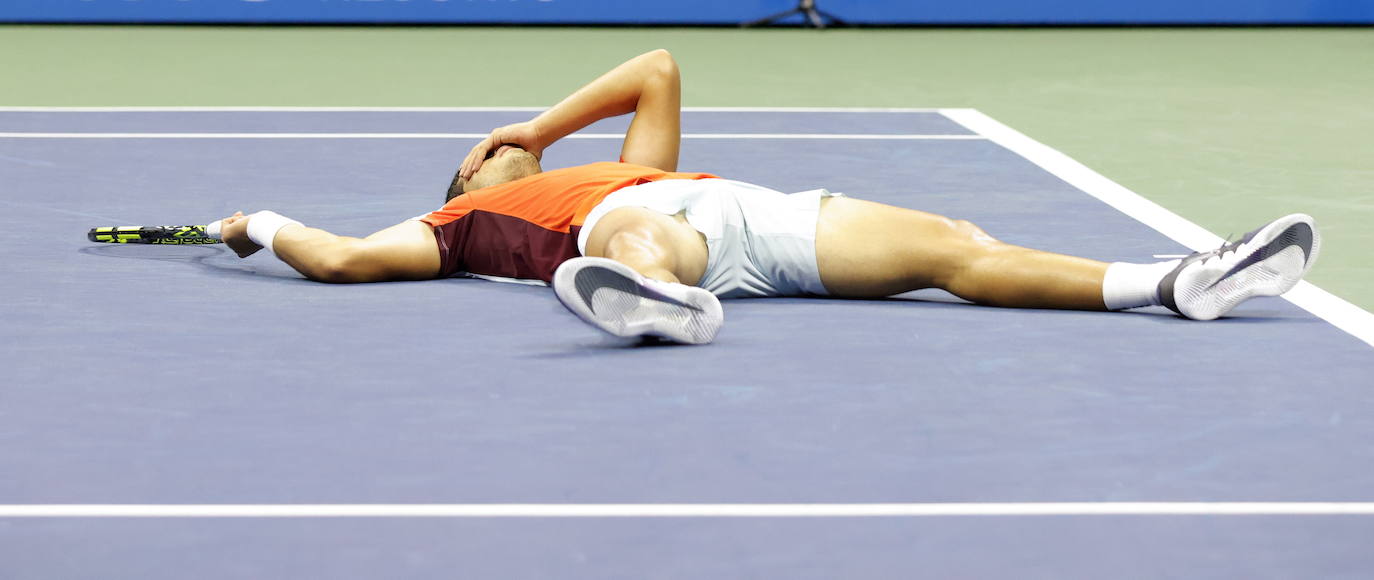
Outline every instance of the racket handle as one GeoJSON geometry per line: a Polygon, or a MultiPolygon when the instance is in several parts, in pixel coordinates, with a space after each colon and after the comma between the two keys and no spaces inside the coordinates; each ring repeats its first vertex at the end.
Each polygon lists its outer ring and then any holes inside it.
{"type": "Polygon", "coordinates": [[[205,231],[207,237],[217,240],[222,240],[222,220],[217,220],[207,225],[205,231]]]}

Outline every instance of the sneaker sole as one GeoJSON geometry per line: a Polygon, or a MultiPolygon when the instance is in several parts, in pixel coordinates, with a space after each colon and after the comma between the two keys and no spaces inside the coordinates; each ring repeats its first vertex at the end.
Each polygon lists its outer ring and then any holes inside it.
{"type": "Polygon", "coordinates": [[[1180,312],[1185,316],[1197,320],[1210,320],[1220,317],[1244,301],[1256,296],[1277,296],[1289,291],[1305,276],[1317,259],[1320,247],[1320,237],[1310,216],[1296,213],[1267,224],[1247,245],[1250,249],[1243,260],[1255,261],[1240,270],[1214,282],[1207,276],[1196,275],[1187,280],[1183,277],[1175,282],[1175,300],[1180,312]],[[1304,251],[1303,243],[1310,236],[1309,250],[1304,251]]]}
{"type": "Polygon", "coordinates": [[[656,336],[687,344],[706,344],[713,340],[723,323],[723,313],[718,298],[705,289],[677,284],[655,283],[647,280],[628,266],[610,259],[590,257],[569,259],[555,271],[553,282],[556,297],[569,310],[585,322],[613,336],[624,337],[656,336]]]}

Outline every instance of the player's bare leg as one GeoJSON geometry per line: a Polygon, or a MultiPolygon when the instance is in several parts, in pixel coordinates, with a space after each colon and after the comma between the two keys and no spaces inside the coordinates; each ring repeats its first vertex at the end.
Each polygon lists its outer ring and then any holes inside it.
{"type": "Polygon", "coordinates": [[[622,207],[608,213],[598,221],[588,239],[586,255],[613,259],[629,266],[647,278],[666,282],[679,283],[691,286],[697,284],[705,271],[707,260],[707,249],[704,238],[681,215],[670,216],[640,207],[622,207]]]}
{"type": "Polygon", "coordinates": [[[588,240],[587,257],[575,258],[564,263],[555,274],[553,284],[557,297],[573,313],[598,329],[619,337],[656,336],[691,344],[703,344],[712,341],[723,322],[723,314],[718,299],[708,291],[695,287],[706,269],[707,252],[704,238],[681,217],[667,216],[644,208],[625,207],[612,211],[598,221],[588,240]]]}
{"type": "Polygon", "coordinates": [[[975,303],[1001,306],[1095,310],[1118,310],[1160,304],[1188,318],[1207,320],[1217,318],[1251,297],[1279,295],[1294,287],[1311,268],[1319,251],[1320,239],[1311,216],[1295,214],[1279,218],[1216,250],[1195,253],[1183,260],[1137,264],[1118,262],[1111,264],[1014,246],[997,241],[972,224],[911,210],[845,198],[824,199],[817,230],[817,253],[822,282],[833,295],[843,297],[879,297],[922,288],[941,288],[975,303]]]}
{"type": "Polygon", "coordinates": [[[868,298],[888,296],[922,288],[941,288],[974,303],[996,306],[1104,310],[1102,289],[1107,263],[1020,247],[998,241],[967,221],[955,220],[933,214],[844,197],[823,199],[817,230],[817,260],[823,284],[836,297],[868,298]]]}
{"type": "MultiPolygon", "coordinates": [[[[271,248],[279,258],[310,279],[329,283],[349,283],[431,279],[438,276],[441,265],[438,247],[431,227],[419,221],[406,221],[363,238],[339,236],[323,230],[294,223],[280,227],[272,235],[271,248]]],[[[263,247],[249,238],[248,232],[253,216],[234,215],[222,221],[224,241],[243,258],[263,247]]]]}

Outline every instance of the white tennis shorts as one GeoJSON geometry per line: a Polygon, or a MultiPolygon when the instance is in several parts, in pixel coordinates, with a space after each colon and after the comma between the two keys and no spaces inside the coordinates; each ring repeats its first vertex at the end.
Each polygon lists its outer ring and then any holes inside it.
{"type": "Polygon", "coordinates": [[[688,222],[705,236],[708,248],[708,264],[699,286],[722,298],[826,295],[817,266],[815,243],[819,205],[822,198],[843,195],[822,189],[786,194],[752,184],[724,179],[665,180],[624,188],[608,196],[589,213],[579,234],[578,248],[585,255],[587,239],[598,220],[614,209],[637,205],[669,216],[684,212],[688,222]]]}

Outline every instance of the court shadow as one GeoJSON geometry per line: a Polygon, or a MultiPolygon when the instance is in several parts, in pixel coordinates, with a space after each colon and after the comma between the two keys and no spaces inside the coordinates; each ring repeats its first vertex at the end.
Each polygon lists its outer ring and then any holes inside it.
{"type": "Polygon", "coordinates": [[[1131,311],[1130,314],[1153,315],[1152,321],[1164,324],[1187,324],[1224,325],[1239,325],[1288,324],[1327,324],[1317,317],[1307,316],[1300,312],[1287,312],[1279,310],[1267,310],[1250,309],[1232,313],[1210,321],[1198,321],[1187,319],[1163,308],[1153,309],[1142,311],[1131,311]]]}
{"type": "Polygon", "coordinates": [[[282,262],[278,267],[249,260],[241,260],[226,247],[221,245],[162,245],[140,244],[102,244],[83,247],[77,250],[83,254],[107,258],[145,260],[184,264],[200,268],[214,276],[246,276],[274,281],[308,281],[282,262]]]}
{"type": "Polygon", "coordinates": [[[581,343],[565,350],[527,354],[522,358],[545,359],[555,359],[580,358],[592,355],[616,355],[640,352],[667,352],[660,349],[681,349],[702,348],[702,345],[689,345],[653,337],[647,337],[624,339],[607,336],[597,343],[581,343]]]}
{"type": "Polygon", "coordinates": [[[164,261],[173,262],[193,262],[229,253],[226,247],[218,245],[164,245],[142,244],[102,244],[82,247],[78,251],[83,254],[114,258],[164,261]]]}
{"type": "MultiPolygon", "coordinates": [[[[927,308],[973,308],[991,311],[1062,313],[1102,315],[1113,317],[1133,317],[1137,320],[1146,320],[1162,324],[1196,324],[1200,322],[1185,318],[1162,306],[1156,306],[1114,311],[1069,310],[1030,308],[1007,308],[979,305],[959,298],[944,291],[930,289],[911,292],[886,298],[862,299],[826,298],[825,301],[836,301],[850,304],[867,303],[878,305],[888,305],[899,303],[918,305],[927,308]]],[[[1322,324],[1321,320],[1305,315],[1300,311],[1268,308],[1260,309],[1250,303],[1225,316],[1206,322],[1210,324],[1265,324],[1282,322],[1289,323],[1300,322],[1322,324]]]]}

